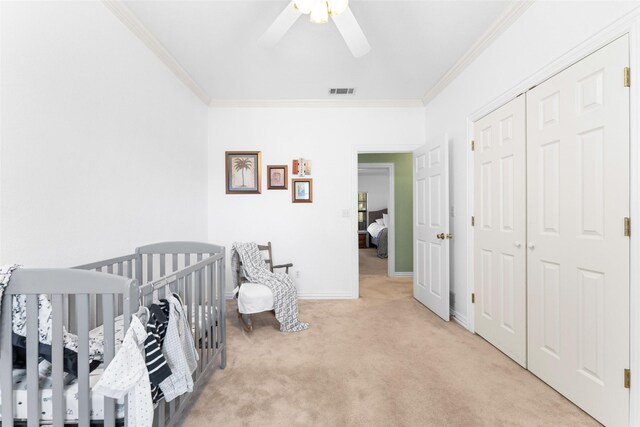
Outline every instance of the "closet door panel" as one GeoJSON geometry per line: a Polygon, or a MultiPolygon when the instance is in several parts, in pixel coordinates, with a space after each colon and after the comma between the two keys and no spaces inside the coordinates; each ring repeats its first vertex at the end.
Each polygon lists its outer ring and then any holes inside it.
{"type": "Polygon", "coordinates": [[[520,96],[475,123],[473,132],[476,136],[475,169],[475,246],[474,251],[476,308],[475,313],[475,324],[476,332],[521,365],[526,367],[526,256],[524,245],[526,240],[525,125],[525,96],[520,96]]]}
{"type": "Polygon", "coordinates": [[[628,426],[629,395],[623,384],[623,373],[629,362],[629,238],[624,236],[624,217],[629,216],[629,92],[623,85],[623,68],[628,65],[628,40],[626,36],[615,41],[531,90],[527,93],[528,295],[528,363],[531,371],[605,425],[612,426],[628,426]]]}

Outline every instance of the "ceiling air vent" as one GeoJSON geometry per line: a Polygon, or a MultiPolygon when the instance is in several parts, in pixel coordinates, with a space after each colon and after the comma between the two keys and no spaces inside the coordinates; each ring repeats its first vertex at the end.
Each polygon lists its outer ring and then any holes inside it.
{"type": "Polygon", "coordinates": [[[351,95],[355,94],[355,89],[353,88],[330,88],[329,90],[329,94],[332,95],[351,95]]]}

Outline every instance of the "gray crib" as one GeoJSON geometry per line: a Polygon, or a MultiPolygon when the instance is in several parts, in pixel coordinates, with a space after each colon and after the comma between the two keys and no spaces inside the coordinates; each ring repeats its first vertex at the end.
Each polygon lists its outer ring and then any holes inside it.
{"type": "MultiPolygon", "coordinates": [[[[114,399],[92,396],[89,367],[89,333],[100,325],[104,341],[104,366],[108,364],[115,355],[116,320],[121,314],[125,332],[129,326],[131,315],[137,312],[141,304],[147,306],[171,292],[178,292],[184,302],[187,316],[190,320],[199,360],[194,376],[194,391],[216,364],[223,369],[226,364],[225,313],[224,297],[225,247],[197,242],[165,242],[138,247],[132,254],[80,266],[73,269],[19,269],[14,272],[3,297],[0,330],[0,381],[2,426],[26,423],[29,427],[47,424],[58,426],[74,424],[79,426],[102,425],[109,427],[126,424],[126,406],[114,399]],[[15,398],[14,393],[12,334],[12,295],[25,294],[27,299],[26,390],[22,398],[15,398]],[[52,305],[52,332],[50,389],[45,390],[40,387],[38,344],[38,294],[48,294],[52,305]],[[78,335],[78,374],[73,391],[77,396],[77,409],[71,419],[63,368],[63,325],[71,332],[78,335]],[[17,416],[18,406],[26,404],[26,418],[17,416]],[[99,411],[95,408],[96,398],[102,406],[99,411]],[[43,420],[43,414],[50,409],[49,417],[43,420]]],[[[154,415],[154,426],[171,426],[177,422],[189,401],[190,393],[168,403],[160,401],[154,415]]]]}

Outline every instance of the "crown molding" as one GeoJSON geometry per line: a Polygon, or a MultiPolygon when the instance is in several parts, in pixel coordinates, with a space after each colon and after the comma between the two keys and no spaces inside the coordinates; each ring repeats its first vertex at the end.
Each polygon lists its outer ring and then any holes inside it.
{"type": "Polygon", "coordinates": [[[535,0],[515,0],[496,20],[489,28],[441,78],[427,92],[422,99],[423,104],[426,105],[463,72],[466,67],[479,57],[482,52],[499,36],[510,26],[533,4],[535,0]]]}
{"type": "Polygon", "coordinates": [[[177,78],[185,84],[204,104],[208,105],[211,100],[209,96],[195,81],[190,75],[177,61],[164,46],[146,27],[128,7],[120,0],[102,0],[103,4],[135,35],[175,74],[177,78]]]}
{"type": "Polygon", "coordinates": [[[353,99],[349,100],[345,99],[248,99],[212,99],[209,104],[211,107],[234,108],[263,108],[267,107],[280,108],[303,107],[314,108],[360,108],[364,107],[375,108],[386,108],[393,107],[398,108],[425,107],[421,99],[353,99]]]}

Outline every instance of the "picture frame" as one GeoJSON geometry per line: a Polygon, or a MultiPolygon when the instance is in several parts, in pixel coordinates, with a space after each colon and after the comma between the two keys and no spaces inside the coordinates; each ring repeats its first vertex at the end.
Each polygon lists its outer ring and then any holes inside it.
{"type": "Polygon", "coordinates": [[[261,194],[261,151],[225,151],[225,174],[226,194],[261,194]]]}
{"type": "Polygon", "coordinates": [[[300,179],[292,179],[292,203],[313,203],[313,180],[310,178],[302,178],[300,179]]]}
{"type": "Polygon", "coordinates": [[[288,165],[267,165],[267,188],[271,190],[288,190],[288,165]]]}

